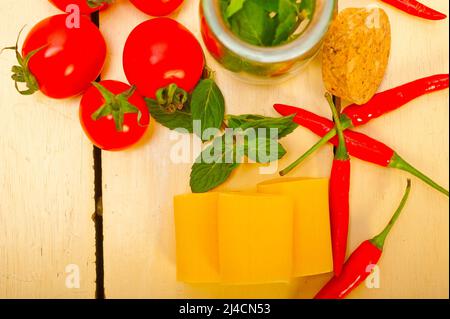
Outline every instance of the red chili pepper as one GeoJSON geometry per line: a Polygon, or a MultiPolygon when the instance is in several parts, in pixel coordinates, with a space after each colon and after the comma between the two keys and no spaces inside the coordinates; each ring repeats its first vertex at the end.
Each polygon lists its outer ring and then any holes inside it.
{"type": "Polygon", "coordinates": [[[347,245],[349,217],[349,199],[350,177],[350,158],[347,151],[345,139],[341,125],[339,114],[333,102],[331,95],[327,93],[326,96],[336,122],[336,127],[338,134],[338,146],[334,158],[330,177],[329,192],[329,204],[332,244],[334,272],[335,276],[339,276],[341,272],[345,260],[347,245]]]}
{"type": "Polygon", "coordinates": [[[407,13],[412,15],[430,20],[441,20],[446,18],[446,15],[431,8],[415,0],[380,0],[395,7],[407,13]]]}
{"type": "MultiPolygon", "coordinates": [[[[449,87],[449,74],[438,74],[413,81],[386,91],[376,94],[368,103],[361,105],[353,104],[345,108],[341,117],[342,126],[345,129],[356,127],[364,124],[383,115],[399,108],[416,98],[429,93],[445,89],[449,87]]],[[[295,162],[297,166],[305,159],[320,147],[326,144],[330,139],[336,135],[336,130],[332,129],[329,133],[320,140],[295,162]]],[[[298,108],[286,105],[276,104],[275,109],[284,116],[291,115],[297,113],[298,108]]]]}
{"type": "Polygon", "coordinates": [[[353,290],[367,278],[373,266],[377,264],[382,254],[383,247],[387,236],[401,213],[407,201],[411,187],[411,181],[408,179],[406,190],[399,206],[388,224],[382,232],[370,240],[364,241],[351,255],[345,264],[339,277],[335,276],[320,290],[314,298],[317,299],[343,299],[353,290]]]}
{"type": "Polygon", "coordinates": [[[344,117],[348,118],[351,122],[353,127],[363,125],[370,121],[399,108],[411,101],[423,95],[433,92],[445,89],[449,87],[449,74],[438,74],[413,81],[402,85],[377,94],[368,102],[363,105],[358,105],[354,104],[349,106],[342,112],[344,117]]]}
{"type": "MultiPolygon", "coordinates": [[[[439,185],[404,160],[391,148],[383,143],[361,133],[347,130],[344,133],[346,140],[347,149],[350,155],[358,158],[381,166],[400,169],[410,173],[423,181],[432,187],[449,197],[449,191],[439,185]]],[[[327,136],[332,132],[334,136],[334,122],[306,110],[299,108],[295,108],[296,112],[293,121],[300,125],[305,127],[320,136],[327,136]]],[[[294,163],[279,173],[284,176],[293,169],[301,158],[294,163]]],[[[294,113],[283,114],[285,110],[278,105],[274,105],[275,109],[281,114],[286,115],[291,115],[294,113]]],[[[336,146],[338,145],[338,140],[333,137],[328,141],[336,146]]]]}

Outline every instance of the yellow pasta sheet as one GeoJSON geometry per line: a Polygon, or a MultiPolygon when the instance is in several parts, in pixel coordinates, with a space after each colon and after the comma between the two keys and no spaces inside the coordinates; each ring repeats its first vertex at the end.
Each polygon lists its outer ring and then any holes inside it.
{"type": "Polygon", "coordinates": [[[313,275],[332,271],[332,263],[328,203],[328,179],[283,179],[265,182],[257,186],[258,193],[220,193],[188,194],[176,196],[174,200],[177,254],[177,280],[189,283],[256,284],[282,282],[289,282],[294,277],[313,275]]]}

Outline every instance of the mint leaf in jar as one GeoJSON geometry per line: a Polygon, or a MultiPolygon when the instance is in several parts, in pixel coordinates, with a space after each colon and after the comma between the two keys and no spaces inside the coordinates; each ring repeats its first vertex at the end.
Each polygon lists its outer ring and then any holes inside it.
{"type": "Polygon", "coordinates": [[[254,0],[247,0],[240,11],[233,15],[229,20],[231,30],[243,40],[251,44],[259,46],[270,46],[274,36],[276,27],[274,18],[261,6],[254,0]]]}
{"type": "Polygon", "coordinates": [[[279,4],[279,0],[254,0],[254,2],[263,8],[268,12],[270,13],[273,12],[277,12],[279,4]]]}
{"type": "Polygon", "coordinates": [[[226,17],[229,18],[239,11],[243,8],[244,2],[247,0],[231,0],[226,9],[226,17]]]}
{"type": "Polygon", "coordinates": [[[299,7],[299,11],[305,18],[310,19],[314,11],[315,7],[315,1],[313,0],[302,0],[298,6],[299,7]]]}
{"type": "Polygon", "coordinates": [[[221,0],[221,6],[222,14],[227,24],[233,33],[247,43],[259,46],[274,46],[279,45],[296,38],[305,28],[301,26],[303,21],[311,19],[316,1],[312,0],[221,0]]]}
{"type": "Polygon", "coordinates": [[[289,0],[279,0],[278,13],[276,17],[277,22],[277,26],[274,39],[272,45],[276,45],[280,44],[289,39],[290,36],[296,31],[297,27],[300,22],[302,17],[299,13],[298,8],[295,1],[289,0]]]}

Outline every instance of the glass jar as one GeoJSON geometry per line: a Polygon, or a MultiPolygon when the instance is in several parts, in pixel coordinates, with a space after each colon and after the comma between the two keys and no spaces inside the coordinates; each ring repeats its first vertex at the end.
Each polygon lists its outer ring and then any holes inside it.
{"type": "Polygon", "coordinates": [[[272,47],[260,47],[245,42],[235,35],[226,25],[220,9],[220,0],[200,0],[200,14],[202,38],[210,54],[224,67],[245,81],[253,83],[274,83],[274,81],[281,80],[293,75],[303,68],[307,63],[315,57],[321,47],[322,41],[325,35],[337,9],[337,0],[316,0],[314,11],[308,24],[300,35],[295,39],[285,44],[272,47]]]}

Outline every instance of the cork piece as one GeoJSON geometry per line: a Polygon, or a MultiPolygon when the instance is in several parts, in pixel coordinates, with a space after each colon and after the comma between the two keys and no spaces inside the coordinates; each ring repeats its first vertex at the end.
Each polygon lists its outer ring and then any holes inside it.
{"type": "Polygon", "coordinates": [[[332,23],[324,41],[323,56],[323,80],[328,91],[335,95],[352,103],[363,104],[369,101],[378,90],[385,73],[389,58],[391,43],[391,32],[389,19],[383,9],[371,7],[372,8],[351,8],[343,10],[332,23]]]}

